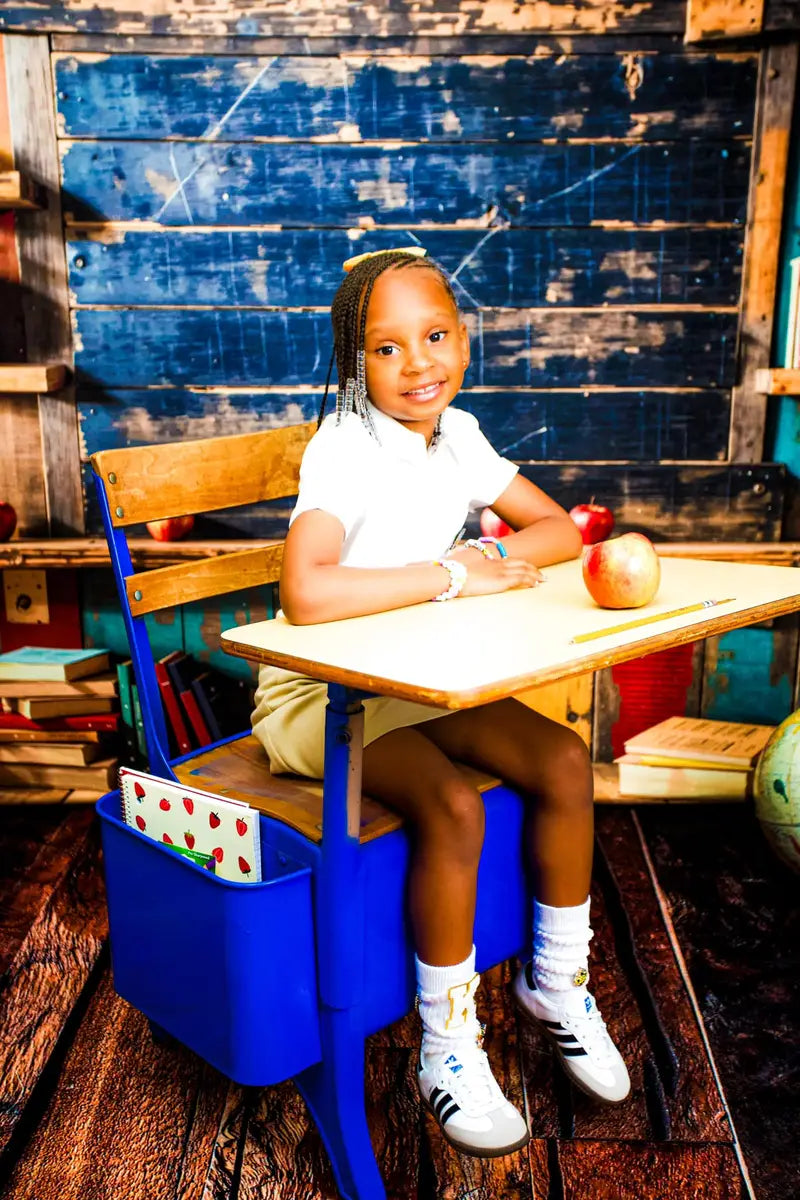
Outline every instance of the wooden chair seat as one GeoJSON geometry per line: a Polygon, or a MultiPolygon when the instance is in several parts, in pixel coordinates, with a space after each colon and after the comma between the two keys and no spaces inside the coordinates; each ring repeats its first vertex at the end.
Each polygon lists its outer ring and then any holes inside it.
{"type": "MultiPolygon", "coordinates": [[[[296,776],[271,774],[267,755],[261,743],[251,734],[196,754],[184,763],[173,763],[173,770],[182,783],[228,798],[242,800],[266,814],[287,824],[315,843],[322,840],[322,783],[296,776]]],[[[362,796],[360,841],[364,843],[400,827],[403,819],[369,796],[362,796]]],[[[461,768],[481,793],[499,783],[496,778],[462,764],[461,768]]]]}

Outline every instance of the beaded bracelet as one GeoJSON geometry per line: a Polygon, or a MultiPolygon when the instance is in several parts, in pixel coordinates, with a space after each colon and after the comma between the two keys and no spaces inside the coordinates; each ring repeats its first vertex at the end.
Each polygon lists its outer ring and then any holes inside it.
{"type": "Polygon", "coordinates": [[[446,601],[458,597],[467,579],[467,568],[465,564],[456,560],[446,558],[441,560],[435,560],[434,565],[445,567],[449,574],[450,580],[449,587],[431,599],[436,602],[446,601]]]}
{"type": "Polygon", "coordinates": [[[477,540],[481,543],[490,543],[495,545],[498,551],[499,557],[502,559],[508,557],[508,553],[502,542],[497,538],[489,536],[483,536],[477,540]]]}
{"type": "Polygon", "coordinates": [[[493,539],[467,539],[462,544],[463,546],[476,549],[485,557],[491,559],[494,557],[490,552],[484,542],[493,539]]]}

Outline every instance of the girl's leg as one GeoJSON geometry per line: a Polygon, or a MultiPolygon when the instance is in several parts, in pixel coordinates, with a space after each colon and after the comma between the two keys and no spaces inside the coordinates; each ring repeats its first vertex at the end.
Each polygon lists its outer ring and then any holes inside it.
{"type": "Polygon", "coordinates": [[[424,1030],[417,1076],[420,1093],[436,1117],[446,1137],[462,1151],[482,1156],[505,1155],[528,1141],[526,1122],[500,1091],[480,1044],[480,1028],[475,1011],[476,972],[473,940],[477,873],[484,835],[484,810],[481,796],[458,769],[421,731],[425,726],[391,731],[364,749],[362,789],[401,813],[409,821],[412,845],[409,875],[409,903],[417,955],[418,1004],[424,1030]]]}
{"type": "Polygon", "coordinates": [[[593,835],[593,783],[588,750],[576,734],[512,699],[455,714],[430,723],[429,736],[446,754],[499,775],[510,785],[532,800],[528,821],[529,847],[535,882],[533,954],[514,982],[514,995],[523,1011],[538,1021],[554,1042],[566,1071],[577,1085],[595,1097],[614,1103],[625,1098],[630,1088],[627,1070],[587,989],[589,946],[592,933],[588,915],[593,835]]]}

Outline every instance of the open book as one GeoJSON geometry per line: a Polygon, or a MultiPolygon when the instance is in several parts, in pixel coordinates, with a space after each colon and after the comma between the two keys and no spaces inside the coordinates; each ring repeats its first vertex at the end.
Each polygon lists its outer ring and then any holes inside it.
{"type": "Polygon", "coordinates": [[[124,767],[118,772],[123,818],[128,825],[156,841],[213,857],[216,863],[215,877],[236,882],[258,882],[261,878],[260,830],[258,812],[242,801],[227,799],[124,767]]]}

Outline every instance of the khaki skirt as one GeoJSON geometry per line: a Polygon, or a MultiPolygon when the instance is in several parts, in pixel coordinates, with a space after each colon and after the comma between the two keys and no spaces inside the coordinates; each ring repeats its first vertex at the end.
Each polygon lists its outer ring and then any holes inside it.
{"type": "MultiPolygon", "coordinates": [[[[280,668],[265,666],[259,670],[259,683],[255,698],[255,708],[251,718],[252,731],[268,753],[272,774],[290,773],[316,779],[323,778],[325,709],[327,704],[327,684],[280,668]]],[[[419,724],[448,714],[448,710],[393,698],[376,697],[364,700],[364,746],[369,744],[390,731],[419,724]]]]}

